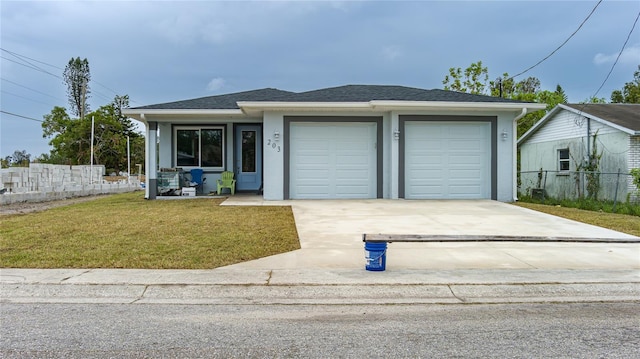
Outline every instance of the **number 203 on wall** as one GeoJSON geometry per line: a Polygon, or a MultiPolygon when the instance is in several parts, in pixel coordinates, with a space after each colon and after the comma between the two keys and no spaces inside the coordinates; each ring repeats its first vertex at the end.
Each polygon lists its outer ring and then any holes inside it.
{"type": "Polygon", "coordinates": [[[274,143],[271,139],[267,139],[266,147],[267,145],[267,147],[272,149],[276,151],[276,152],[280,152],[281,151],[281,147],[275,142],[274,143]]]}

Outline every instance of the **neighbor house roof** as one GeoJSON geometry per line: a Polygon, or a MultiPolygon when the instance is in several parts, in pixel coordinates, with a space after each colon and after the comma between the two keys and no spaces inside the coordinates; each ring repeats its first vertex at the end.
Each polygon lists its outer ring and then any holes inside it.
{"type": "Polygon", "coordinates": [[[559,104],[535,124],[524,134],[518,140],[518,145],[525,141],[543,126],[559,112],[563,110],[569,111],[577,115],[587,117],[632,135],[640,135],[640,104],[559,104]]]}
{"type": "Polygon", "coordinates": [[[567,104],[566,106],[580,112],[589,117],[595,117],[637,132],[640,131],[640,104],[567,104]]]}

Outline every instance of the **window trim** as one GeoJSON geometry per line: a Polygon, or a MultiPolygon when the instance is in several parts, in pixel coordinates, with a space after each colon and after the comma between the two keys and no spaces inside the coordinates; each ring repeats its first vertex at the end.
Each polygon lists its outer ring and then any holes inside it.
{"type": "Polygon", "coordinates": [[[561,148],[557,150],[557,160],[558,172],[562,174],[568,174],[570,171],[570,150],[567,146],[567,148],[561,148]],[[568,157],[564,158],[561,157],[561,152],[563,151],[567,151],[567,156],[568,157]],[[567,163],[567,169],[563,169],[563,163],[567,163]]]}
{"type": "Polygon", "coordinates": [[[180,126],[173,126],[173,146],[172,161],[176,167],[180,167],[186,169],[202,168],[202,169],[210,171],[224,171],[226,164],[226,126],[222,125],[205,125],[201,126],[187,125],[182,125],[180,126]],[[178,137],[177,134],[179,130],[198,130],[198,149],[199,157],[197,166],[178,166],[178,146],[177,141],[178,137]],[[206,167],[202,166],[202,130],[221,130],[221,137],[222,159],[221,166],[214,167],[208,166],[206,167]]]}

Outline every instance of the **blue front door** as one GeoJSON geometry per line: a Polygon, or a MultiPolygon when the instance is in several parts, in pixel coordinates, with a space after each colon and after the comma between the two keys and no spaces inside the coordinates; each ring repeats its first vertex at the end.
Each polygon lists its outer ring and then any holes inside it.
{"type": "Polygon", "coordinates": [[[257,191],[262,186],[262,129],[261,125],[237,125],[235,133],[235,165],[236,189],[240,191],[257,191]]]}

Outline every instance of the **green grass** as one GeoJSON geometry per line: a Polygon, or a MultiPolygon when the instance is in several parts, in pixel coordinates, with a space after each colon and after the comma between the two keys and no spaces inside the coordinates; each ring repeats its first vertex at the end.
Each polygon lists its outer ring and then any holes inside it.
{"type": "Polygon", "coordinates": [[[550,205],[535,203],[517,202],[516,205],[523,207],[573,220],[606,228],[640,237],[640,218],[636,216],[623,214],[599,212],[597,211],[563,207],[559,205],[550,205]]]}
{"type": "Polygon", "coordinates": [[[219,206],[223,199],[163,200],[147,201],[141,192],[136,192],[110,196],[86,202],[29,214],[3,216],[0,228],[0,267],[27,268],[96,268],[209,269],[290,251],[300,248],[291,207],[247,206],[237,207],[219,206]]]}
{"type": "Polygon", "coordinates": [[[585,198],[579,199],[559,199],[548,197],[543,200],[533,198],[529,196],[520,196],[518,201],[524,202],[554,206],[558,206],[570,208],[574,208],[592,211],[611,213],[624,214],[636,216],[640,216],[640,204],[636,202],[624,201],[619,201],[615,203],[615,212],[614,209],[614,201],[604,201],[585,198]]]}

